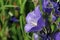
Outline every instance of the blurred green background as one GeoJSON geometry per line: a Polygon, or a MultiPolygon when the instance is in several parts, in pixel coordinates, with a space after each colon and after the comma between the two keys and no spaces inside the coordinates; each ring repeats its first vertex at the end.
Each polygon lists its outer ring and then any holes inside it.
{"type": "Polygon", "coordinates": [[[28,13],[34,9],[34,5],[32,1],[33,0],[0,0],[0,40],[35,40],[33,38],[33,34],[31,33],[27,33],[24,31],[24,27],[26,23],[25,16],[26,18],[27,13],[28,13]],[[16,17],[18,21],[19,22],[13,22],[9,20],[13,17],[12,16],[16,17]]]}

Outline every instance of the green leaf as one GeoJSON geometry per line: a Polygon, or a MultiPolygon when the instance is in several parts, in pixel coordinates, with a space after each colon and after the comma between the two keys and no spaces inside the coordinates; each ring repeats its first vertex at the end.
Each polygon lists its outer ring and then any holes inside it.
{"type": "Polygon", "coordinates": [[[54,24],[53,26],[52,24],[51,27],[52,32],[54,32],[55,28],[54,24]]]}
{"type": "Polygon", "coordinates": [[[57,21],[60,22],[60,16],[57,21]]]}

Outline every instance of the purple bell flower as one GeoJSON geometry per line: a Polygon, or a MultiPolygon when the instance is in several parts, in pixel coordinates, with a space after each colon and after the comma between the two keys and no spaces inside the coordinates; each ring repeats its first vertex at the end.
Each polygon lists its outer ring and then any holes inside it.
{"type": "Polygon", "coordinates": [[[38,34],[34,33],[33,36],[34,36],[34,40],[38,40],[39,37],[38,34]]]}
{"type": "Polygon", "coordinates": [[[28,32],[32,32],[41,31],[44,26],[45,26],[45,22],[44,21],[41,13],[39,8],[39,4],[35,9],[35,10],[29,13],[28,14],[26,18],[27,25],[26,23],[25,27],[25,31],[28,32]]]}
{"type": "Polygon", "coordinates": [[[48,0],[42,0],[42,7],[43,11],[47,13],[51,13],[53,7],[51,2],[48,0]]]}
{"type": "Polygon", "coordinates": [[[55,40],[60,40],[60,32],[59,32],[55,34],[54,39],[55,40]]]}

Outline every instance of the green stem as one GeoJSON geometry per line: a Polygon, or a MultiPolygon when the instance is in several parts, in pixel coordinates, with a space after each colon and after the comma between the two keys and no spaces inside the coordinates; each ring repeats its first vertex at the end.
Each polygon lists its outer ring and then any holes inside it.
{"type": "MultiPolygon", "coordinates": [[[[1,4],[2,10],[2,15],[6,16],[5,15],[5,11],[4,4],[3,0],[1,0],[1,4]]],[[[4,24],[4,21],[1,22],[4,24]]]]}
{"type": "MultiPolygon", "coordinates": [[[[21,13],[20,20],[20,27],[23,35],[21,35],[25,38],[24,32],[23,28],[24,30],[24,21],[23,20],[25,16],[24,17],[25,12],[24,14],[24,9],[26,1],[26,0],[23,1],[25,2],[21,3],[20,4],[20,15],[21,13]]],[[[22,0],[19,1],[21,2],[22,0]]]]}

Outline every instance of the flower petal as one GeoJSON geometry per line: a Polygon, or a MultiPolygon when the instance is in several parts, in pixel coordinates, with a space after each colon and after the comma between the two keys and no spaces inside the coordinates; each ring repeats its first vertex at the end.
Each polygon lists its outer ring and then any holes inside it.
{"type": "Polygon", "coordinates": [[[38,40],[39,36],[38,38],[38,34],[34,33],[33,36],[34,36],[34,40],[38,40]]]}
{"type": "Polygon", "coordinates": [[[25,29],[26,32],[28,32],[34,27],[30,24],[26,24],[24,29],[25,29]]]}
{"type": "Polygon", "coordinates": [[[55,40],[60,40],[60,32],[59,32],[55,34],[55,40]]]}

